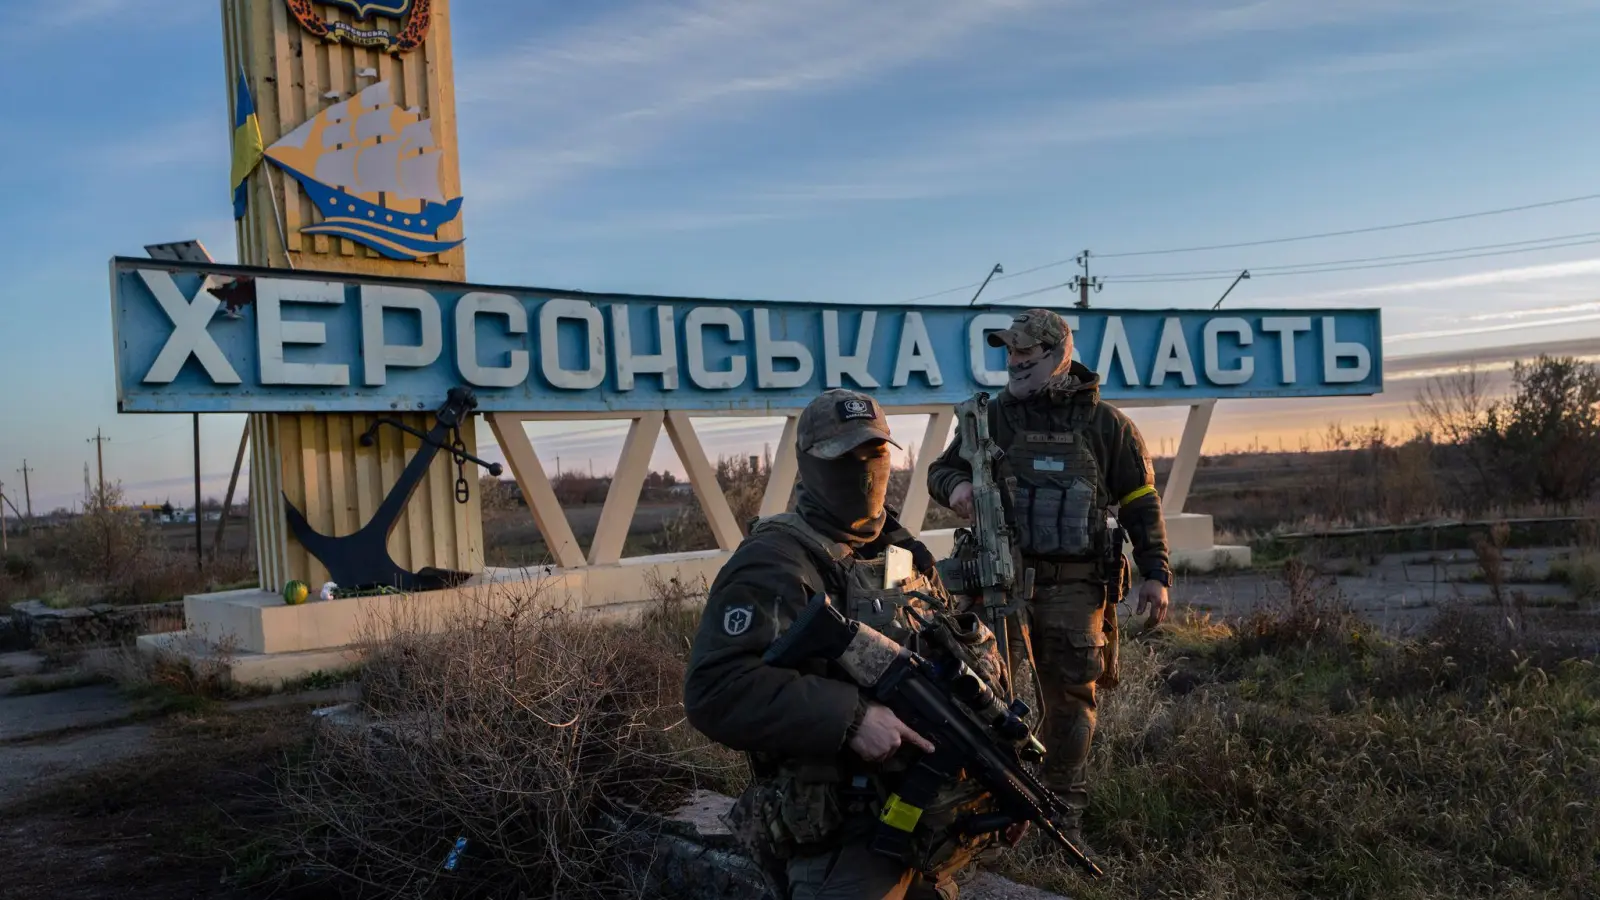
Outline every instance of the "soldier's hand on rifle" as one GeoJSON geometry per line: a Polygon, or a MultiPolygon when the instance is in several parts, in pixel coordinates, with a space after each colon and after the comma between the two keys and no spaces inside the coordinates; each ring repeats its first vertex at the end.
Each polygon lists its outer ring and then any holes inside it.
{"type": "Polygon", "coordinates": [[[952,491],[950,498],[950,507],[959,514],[970,519],[973,513],[972,502],[973,489],[971,482],[963,482],[952,491]]]}
{"type": "Polygon", "coordinates": [[[1139,591],[1138,600],[1135,610],[1136,614],[1149,613],[1145,627],[1151,628],[1163,622],[1167,614],[1169,603],[1168,589],[1158,580],[1150,579],[1144,581],[1139,591]]]}
{"type": "Polygon", "coordinates": [[[899,749],[904,741],[908,741],[929,754],[934,751],[933,745],[925,738],[909,727],[887,707],[874,702],[869,702],[859,728],[848,744],[849,748],[868,762],[879,762],[887,759],[899,749]]]}

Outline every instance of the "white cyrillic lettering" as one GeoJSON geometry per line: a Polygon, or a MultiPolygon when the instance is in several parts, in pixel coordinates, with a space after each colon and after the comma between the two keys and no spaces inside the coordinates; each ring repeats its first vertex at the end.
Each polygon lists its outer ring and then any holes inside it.
{"type": "Polygon", "coordinates": [[[744,321],[734,309],[723,307],[697,307],[687,314],[685,320],[685,342],[690,380],[698,387],[705,389],[729,389],[737,387],[744,382],[747,374],[747,359],[741,354],[732,354],[728,369],[708,370],[705,355],[703,329],[709,325],[719,325],[727,328],[730,343],[744,340],[744,321]]]}
{"type": "Polygon", "coordinates": [[[970,370],[973,380],[984,387],[1000,387],[1006,385],[1009,379],[1008,371],[1004,368],[996,370],[987,368],[988,343],[986,338],[989,332],[1005,330],[1013,321],[1012,315],[1001,313],[986,313],[975,316],[970,322],[968,332],[970,370]]]}
{"type": "Polygon", "coordinates": [[[660,352],[652,355],[634,354],[629,309],[626,304],[613,304],[611,308],[613,329],[615,364],[619,390],[633,390],[636,374],[661,374],[663,390],[675,390],[678,386],[678,359],[673,307],[665,305],[656,307],[660,352]]]}
{"type": "Polygon", "coordinates": [[[877,313],[871,309],[862,313],[856,339],[855,352],[849,356],[841,353],[837,310],[824,310],[823,316],[825,371],[825,387],[830,389],[842,387],[842,375],[848,375],[862,388],[877,388],[879,384],[869,371],[868,366],[877,313]]]}
{"type": "Polygon", "coordinates": [[[387,367],[426,367],[437,359],[442,348],[441,316],[437,301],[430,293],[417,288],[371,285],[362,285],[360,289],[365,384],[370,385],[385,385],[387,367]],[[384,321],[386,309],[414,310],[420,317],[420,345],[391,345],[386,342],[384,321]]]}
{"type": "Polygon", "coordinates": [[[1223,332],[1235,333],[1241,346],[1250,346],[1253,340],[1253,330],[1245,319],[1237,317],[1225,317],[1208,321],[1204,329],[1204,364],[1207,379],[1217,385],[1236,385],[1248,382],[1253,375],[1254,359],[1249,353],[1242,353],[1238,369],[1221,369],[1218,335],[1223,332]]]}
{"type": "Polygon", "coordinates": [[[493,314],[506,316],[507,322],[506,331],[511,334],[526,334],[528,325],[527,311],[517,299],[507,294],[480,292],[470,292],[461,298],[456,307],[456,339],[458,368],[464,379],[473,385],[484,387],[512,387],[526,381],[529,370],[529,355],[526,349],[516,349],[509,352],[509,364],[505,366],[484,366],[478,361],[476,337],[476,316],[480,314],[493,314]]]}
{"type": "Polygon", "coordinates": [[[1312,326],[1310,317],[1266,317],[1261,320],[1261,331],[1279,334],[1282,366],[1282,384],[1292,384],[1297,380],[1294,334],[1300,331],[1309,331],[1312,326]]]}
{"type": "Polygon", "coordinates": [[[902,332],[894,373],[891,382],[892,387],[903,387],[908,383],[910,372],[917,371],[922,372],[928,384],[933,387],[942,386],[942,376],[924,320],[919,312],[907,312],[904,317],[902,332]]]}
{"type": "Polygon", "coordinates": [[[1331,316],[1323,316],[1322,322],[1323,379],[1328,383],[1345,383],[1358,382],[1366,378],[1371,369],[1371,356],[1367,347],[1359,343],[1338,341],[1336,337],[1336,319],[1331,316]],[[1356,360],[1354,367],[1340,367],[1339,360],[1351,357],[1356,360]]]}
{"type": "Polygon", "coordinates": [[[1139,386],[1140,382],[1134,364],[1131,346],[1120,316],[1108,316],[1105,320],[1105,324],[1099,358],[1095,368],[1103,382],[1108,378],[1111,362],[1120,359],[1124,382],[1129,386],[1139,386]]]}
{"type": "Polygon", "coordinates": [[[597,387],[603,382],[606,369],[604,321],[600,311],[588,301],[560,298],[546,301],[540,308],[539,328],[541,369],[546,380],[554,387],[575,390],[587,390],[597,387]],[[561,362],[557,327],[562,319],[584,323],[587,368],[579,370],[564,369],[561,362]]]}
{"type": "Polygon", "coordinates": [[[207,326],[221,302],[205,287],[209,280],[204,280],[192,301],[185,299],[170,273],[157,270],[139,270],[139,275],[175,326],[143,381],[147,383],[169,383],[173,381],[190,355],[194,355],[214,384],[240,384],[241,379],[207,331],[207,326]]]}
{"type": "Polygon", "coordinates": [[[1179,317],[1166,317],[1152,369],[1150,383],[1152,387],[1160,387],[1168,374],[1178,373],[1186,386],[1193,386],[1198,382],[1187,343],[1179,317]]]}
{"type": "Polygon", "coordinates": [[[311,303],[342,305],[344,301],[344,285],[339,282],[305,281],[294,279],[261,278],[256,280],[256,299],[254,305],[257,320],[259,365],[262,384],[326,386],[348,386],[350,368],[344,364],[320,363],[289,363],[284,360],[284,344],[322,345],[327,339],[323,322],[283,321],[280,310],[283,303],[311,303]]]}
{"type": "Polygon", "coordinates": [[[770,311],[758,307],[753,313],[754,338],[756,354],[757,388],[790,389],[804,387],[813,375],[813,360],[810,352],[801,342],[773,339],[770,329],[770,311]],[[786,372],[776,372],[773,363],[777,358],[790,358],[797,361],[797,370],[786,372]]]}

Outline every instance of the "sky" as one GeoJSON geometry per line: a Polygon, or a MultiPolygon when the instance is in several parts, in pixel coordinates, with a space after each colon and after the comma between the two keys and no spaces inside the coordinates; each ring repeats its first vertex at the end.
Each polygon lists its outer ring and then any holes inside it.
{"type": "MultiPolygon", "coordinates": [[[[1106,284],[1091,300],[1102,308],[1209,307],[1244,267],[1228,305],[1382,309],[1389,380],[1380,397],[1318,401],[1225,401],[1216,408],[1207,450],[1287,441],[1342,423],[1401,417],[1419,379],[1403,377],[1406,357],[1495,355],[1501,347],[1562,340],[1572,353],[1600,346],[1600,198],[1556,203],[1598,193],[1600,3],[1260,0],[1256,2],[971,0],[789,0],[783,3],[475,0],[452,9],[468,275],[472,281],[587,290],[845,303],[964,302],[994,263],[1005,267],[983,299],[1025,305],[1070,303],[1064,283],[1082,249],[1106,284]],[[1311,240],[1283,239],[1526,206],[1519,211],[1311,240]],[[1279,268],[1374,258],[1309,275],[1279,268]],[[1250,242],[1253,246],[1180,253],[1146,252],[1250,242]],[[1135,282],[1127,277],[1173,272],[1215,273],[1135,282]]],[[[24,459],[36,512],[73,503],[103,433],[106,479],[121,481],[132,501],[192,497],[190,416],[116,414],[107,261],[153,243],[199,237],[220,262],[235,260],[228,179],[230,130],[218,4],[164,0],[0,4],[0,241],[7,267],[0,298],[0,481],[18,502],[24,459]]],[[[225,489],[243,417],[202,417],[202,471],[207,495],[225,489]]],[[[617,453],[617,425],[561,441],[535,435],[540,454],[606,471],[617,453]]],[[[778,437],[775,423],[709,422],[703,439],[713,454],[755,451],[778,437]]],[[[1175,446],[1182,410],[1134,411],[1155,450],[1175,446]]],[[[920,424],[896,421],[897,433],[920,441],[920,424]]],[[[664,436],[655,463],[674,465],[664,436]]]]}

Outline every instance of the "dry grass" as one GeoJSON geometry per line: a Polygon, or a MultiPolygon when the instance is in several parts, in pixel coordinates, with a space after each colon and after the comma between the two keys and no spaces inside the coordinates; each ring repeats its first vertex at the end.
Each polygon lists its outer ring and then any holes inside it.
{"type": "Polygon", "coordinates": [[[1288,573],[1285,595],[1276,608],[1230,624],[1182,617],[1155,640],[1125,649],[1123,685],[1105,696],[1094,761],[1090,840],[1110,861],[1109,881],[1085,885],[1062,859],[1032,842],[1006,865],[1007,875],[1089,900],[1117,897],[1378,897],[1415,898],[1596,896],[1600,891],[1600,819],[1600,675],[1594,664],[1527,646],[1494,618],[1458,608],[1442,612],[1427,635],[1404,643],[1386,642],[1354,620],[1335,594],[1302,571],[1288,573]]]}
{"type": "Polygon", "coordinates": [[[534,597],[500,597],[463,611],[439,634],[386,624],[386,641],[373,646],[362,676],[363,708],[383,724],[378,729],[322,728],[308,759],[285,774],[282,802],[294,825],[286,832],[302,862],[372,896],[451,896],[602,897],[635,887],[618,859],[634,845],[605,827],[607,819],[630,821],[638,811],[668,808],[695,786],[725,787],[743,763],[711,748],[683,721],[684,628],[694,621],[680,606],[689,595],[668,585],[643,624],[603,625],[578,620],[534,597]],[[458,836],[469,842],[457,869],[448,872],[441,866],[458,836]]]}
{"type": "Polygon", "coordinates": [[[202,568],[197,567],[192,544],[184,552],[171,548],[158,526],[141,520],[136,512],[122,508],[124,501],[120,485],[111,484],[92,495],[83,514],[54,529],[44,531],[6,558],[0,570],[0,605],[36,598],[58,608],[106,604],[129,605],[179,600],[185,595],[250,581],[253,575],[253,559],[247,551],[225,552],[202,568]]]}

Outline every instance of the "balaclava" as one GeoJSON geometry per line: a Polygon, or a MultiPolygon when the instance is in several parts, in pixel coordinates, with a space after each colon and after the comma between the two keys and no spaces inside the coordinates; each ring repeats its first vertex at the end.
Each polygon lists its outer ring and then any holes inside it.
{"type": "Polygon", "coordinates": [[[886,518],[885,502],[890,474],[890,460],[887,452],[861,461],[852,452],[830,461],[803,452],[798,458],[799,484],[797,503],[800,514],[819,531],[840,542],[856,545],[869,543],[878,537],[886,518]]]}
{"type": "Polygon", "coordinates": [[[1008,328],[988,335],[988,344],[1023,350],[1037,346],[1046,348],[1041,356],[1031,361],[1013,365],[1008,362],[1008,391],[1012,396],[1025,400],[1034,396],[1047,387],[1071,381],[1071,332],[1065,320],[1058,314],[1048,309],[1034,308],[1016,314],[1008,328]]]}
{"type": "Polygon", "coordinates": [[[887,449],[865,460],[856,458],[856,449],[871,443],[894,444],[881,408],[868,394],[835,388],[816,397],[801,414],[797,430],[798,470],[799,480],[797,510],[815,529],[835,540],[852,545],[867,544],[878,537],[886,520],[885,502],[891,466],[887,449]]]}
{"type": "Polygon", "coordinates": [[[1071,363],[1068,344],[1058,344],[1048,350],[1041,356],[1031,361],[1008,366],[1008,390],[1012,395],[1024,400],[1031,398],[1046,387],[1067,378],[1071,363]]]}

